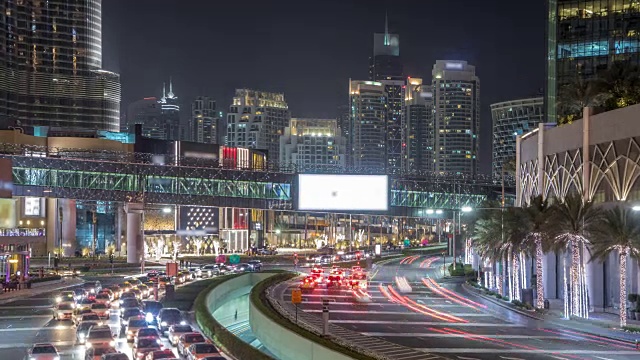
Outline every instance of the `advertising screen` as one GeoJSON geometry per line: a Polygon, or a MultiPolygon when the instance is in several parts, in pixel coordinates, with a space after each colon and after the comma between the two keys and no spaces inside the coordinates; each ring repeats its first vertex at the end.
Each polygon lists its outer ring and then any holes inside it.
{"type": "Polygon", "coordinates": [[[384,175],[332,175],[310,174],[299,174],[298,179],[298,210],[337,211],[388,211],[388,177],[384,175]]]}

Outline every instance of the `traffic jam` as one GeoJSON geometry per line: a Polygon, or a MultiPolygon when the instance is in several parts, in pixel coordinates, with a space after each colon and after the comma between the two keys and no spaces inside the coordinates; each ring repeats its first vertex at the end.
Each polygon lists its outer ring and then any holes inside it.
{"type": "Polygon", "coordinates": [[[370,301],[370,297],[367,291],[368,286],[367,273],[363,270],[361,266],[353,266],[350,268],[343,268],[335,264],[329,268],[325,268],[319,264],[314,264],[311,268],[310,273],[301,280],[299,287],[303,293],[309,293],[319,289],[325,289],[329,292],[337,290],[349,290],[353,293],[354,300],[364,302],[370,301]]]}
{"type": "MultiPolygon", "coordinates": [[[[220,272],[219,268],[202,268],[192,271],[178,271],[175,276],[167,276],[165,272],[152,271],[145,276],[127,279],[120,284],[104,287],[97,281],[69,291],[62,291],[55,297],[52,317],[54,321],[67,322],[71,323],[76,333],[76,344],[84,347],[86,360],[153,360],[160,359],[221,360],[225,359],[214,344],[190,325],[182,312],[176,308],[165,307],[158,301],[159,291],[165,289],[170,284],[186,283],[201,277],[208,277],[220,272]]],[[[32,360],[48,359],[60,360],[58,351],[53,344],[39,343],[28,350],[27,359],[32,360]]]]}

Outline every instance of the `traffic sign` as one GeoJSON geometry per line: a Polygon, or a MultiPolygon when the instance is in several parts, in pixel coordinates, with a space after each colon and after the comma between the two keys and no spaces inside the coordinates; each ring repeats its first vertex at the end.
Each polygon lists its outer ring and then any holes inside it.
{"type": "Polygon", "coordinates": [[[240,261],[240,256],[237,254],[233,254],[228,257],[229,261],[229,263],[234,264],[238,264],[240,261]]]}
{"type": "Polygon", "coordinates": [[[411,244],[411,243],[409,239],[405,239],[404,241],[404,245],[405,247],[409,247],[411,244]]]}
{"type": "Polygon", "coordinates": [[[298,304],[302,302],[302,293],[301,289],[297,288],[296,289],[292,289],[291,298],[291,302],[294,304],[298,304]]]}

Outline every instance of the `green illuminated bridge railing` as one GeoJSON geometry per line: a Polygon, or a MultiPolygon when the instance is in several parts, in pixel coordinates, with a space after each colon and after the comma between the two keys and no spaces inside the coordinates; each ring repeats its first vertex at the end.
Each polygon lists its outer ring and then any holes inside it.
{"type": "MultiPolygon", "coordinates": [[[[226,169],[129,163],[124,162],[44,157],[11,156],[13,167],[14,196],[42,196],[88,200],[137,202],[168,204],[249,207],[254,208],[293,209],[295,189],[295,174],[261,171],[232,170],[226,169]]],[[[457,191],[450,188],[450,183],[427,183],[391,178],[391,207],[410,209],[412,213],[419,209],[451,209],[466,206],[476,206],[489,197],[491,189],[484,187],[458,185],[457,191]]]]}

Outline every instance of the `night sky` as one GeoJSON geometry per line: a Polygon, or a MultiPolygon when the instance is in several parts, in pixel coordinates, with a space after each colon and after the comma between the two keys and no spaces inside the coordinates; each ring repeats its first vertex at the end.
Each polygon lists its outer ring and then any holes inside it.
{"type": "Polygon", "coordinates": [[[123,111],[130,102],[144,97],[161,95],[163,81],[173,78],[174,92],[182,101],[183,108],[190,113],[190,101],[197,95],[213,96],[221,110],[226,111],[236,88],[244,87],[284,93],[293,117],[336,117],[337,106],[348,103],[348,79],[366,79],[374,32],[384,32],[384,11],[388,11],[390,32],[400,34],[400,53],[405,66],[405,75],[428,78],[436,59],[465,60],[474,65],[481,82],[482,123],[480,160],[483,172],[490,171],[491,145],[491,119],[489,109],[491,103],[535,95],[544,84],[545,12],[543,1],[411,0],[382,1],[372,0],[273,1],[175,0],[104,0],[103,5],[103,68],[121,73],[123,111]]]}

